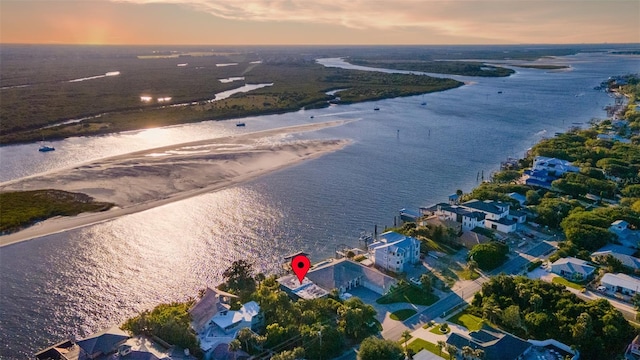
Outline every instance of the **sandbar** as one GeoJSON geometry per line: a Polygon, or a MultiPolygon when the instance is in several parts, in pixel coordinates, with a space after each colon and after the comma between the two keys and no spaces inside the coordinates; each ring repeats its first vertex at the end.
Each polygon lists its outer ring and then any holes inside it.
{"type": "Polygon", "coordinates": [[[0,236],[0,247],[101,222],[242,183],[268,173],[341,149],[351,142],[344,139],[312,140],[286,140],[287,135],[341,125],[348,121],[338,121],[294,126],[156,148],[102,159],[68,168],[27,177],[0,184],[0,191],[55,189],[88,194],[97,200],[115,203],[115,207],[107,211],[95,213],[85,213],[70,217],[56,217],[11,234],[0,236]]]}

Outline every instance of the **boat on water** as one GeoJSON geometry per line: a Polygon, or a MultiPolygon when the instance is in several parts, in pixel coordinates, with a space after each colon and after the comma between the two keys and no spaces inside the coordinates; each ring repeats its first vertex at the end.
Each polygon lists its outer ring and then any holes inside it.
{"type": "Polygon", "coordinates": [[[428,104],[426,102],[422,102],[421,104],[422,106],[426,106],[428,104]]]}
{"type": "Polygon", "coordinates": [[[240,127],[244,127],[247,125],[243,122],[239,122],[235,124],[237,125],[235,126],[240,127]]]}
{"type": "Polygon", "coordinates": [[[374,110],[374,111],[378,111],[381,109],[379,107],[375,107],[374,110]]]}
{"type": "Polygon", "coordinates": [[[53,147],[45,145],[44,140],[44,135],[40,144],[39,150],[37,151],[42,152],[48,152],[53,151],[56,149],[53,147]]]}
{"type": "Polygon", "coordinates": [[[498,94],[502,94],[504,92],[502,91],[498,91],[498,94]]]}

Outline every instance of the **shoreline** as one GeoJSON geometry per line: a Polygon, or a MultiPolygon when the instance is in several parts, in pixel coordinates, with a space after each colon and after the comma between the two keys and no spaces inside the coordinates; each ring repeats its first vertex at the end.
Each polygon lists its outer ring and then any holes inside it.
{"type": "Polygon", "coordinates": [[[173,145],[116,156],[7,182],[0,184],[0,191],[26,190],[49,188],[85,193],[101,201],[110,201],[116,204],[111,210],[95,213],[83,213],[70,217],[56,217],[48,219],[16,232],[0,236],[1,247],[106,221],[236,185],[242,184],[259,177],[341,149],[350,144],[351,140],[311,140],[282,142],[264,145],[260,142],[266,138],[317,130],[324,128],[342,125],[349,121],[333,121],[324,123],[301,125],[268,130],[253,133],[173,145]],[[196,148],[209,148],[209,150],[184,151],[196,148]],[[56,186],[47,186],[53,182],[56,186]]]}

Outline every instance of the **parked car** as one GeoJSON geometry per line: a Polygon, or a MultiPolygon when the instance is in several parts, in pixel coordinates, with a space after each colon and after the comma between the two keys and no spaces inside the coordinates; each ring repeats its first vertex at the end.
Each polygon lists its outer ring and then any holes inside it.
{"type": "Polygon", "coordinates": [[[598,288],[597,286],[597,291],[602,292],[602,293],[606,292],[607,288],[604,286],[599,286],[598,288]]]}
{"type": "Polygon", "coordinates": [[[417,286],[421,286],[421,282],[417,278],[413,277],[408,280],[413,284],[417,286]]]}

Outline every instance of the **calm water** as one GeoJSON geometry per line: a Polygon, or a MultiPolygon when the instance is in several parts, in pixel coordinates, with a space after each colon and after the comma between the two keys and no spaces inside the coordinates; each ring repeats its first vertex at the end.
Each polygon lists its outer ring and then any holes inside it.
{"type": "Polygon", "coordinates": [[[520,156],[537,141],[580,122],[604,115],[602,107],[613,102],[606,94],[591,89],[611,75],[640,71],[639,58],[590,54],[560,58],[573,69],[556,73],[522,68],[512,77],[495,79],[462,78],[471,85],[440,93],[271,116],[247,118],[245,129],[235,127],[235,121],[203,123],[55,142],[56,152],[39,154],[36,144],[0,148],[0,182],[135,150],[275,127],[339,119],[359,120],[344,125],[294,137],[303,138],[351,138],[355,142],[341,151],[240,185],[103,223],[2,248],[0,252],[0,358],[20,359],[69,335],[82,336],[111,325],[160,302],[184,300],[206,285],[217,285],[223,271],[234,259],[249,258],[260,271],[274,271],[284,253],[300,250],[308,251],[315,261],[327,257],[341,244],[355,246],[361,229],[372,230],[374,225],[391,225],[398,209],[432,204],[459,188],[468,191],[475,186],[477,173],[483,170],[486,177],[508,156],[520,156]]]}

